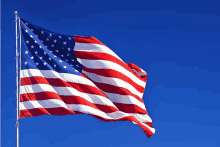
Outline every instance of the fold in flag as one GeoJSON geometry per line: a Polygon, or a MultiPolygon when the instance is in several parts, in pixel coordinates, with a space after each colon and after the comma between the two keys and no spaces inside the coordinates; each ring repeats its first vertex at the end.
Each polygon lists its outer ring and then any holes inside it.
{"type": "Polygon", "coordinates": [[[147,77],[147,73],[137,66],[131,63],[126,63],[109,48],[94,37],[73,36],[60,34],[44,29],[21,19],[22,48],[21,49],[20,94],[20,118],[44,115],[55,115],[87,114],[102,120],[112,122],[112,121],[127,120],[139,125],[147,135],[148,138],[155,133],[155,130],[152,126],[152,121],[147,112],[142,98],[145,88],[147,77]]]}

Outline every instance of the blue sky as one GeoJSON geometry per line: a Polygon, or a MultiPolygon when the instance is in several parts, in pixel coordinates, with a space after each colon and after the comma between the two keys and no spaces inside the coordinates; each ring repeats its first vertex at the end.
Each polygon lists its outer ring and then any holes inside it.
{"type": "Polygon", "coordinates": [[[126,62],[134,63],[143,69],[148,72],[148,80],[143,98],[147,109],[155,127],[156,132],[149,140],[139,126],[126,121],[114,122],[105,122],[86,115],[54,116],[44,116],[28,118],[24,118],[20,120],[20,147],[45,147],[52,146],[89,147],[93,146],[100,147],[131,147],[135,146],[140,147],[159,147],[163,146],[176,147],[193,147],[197,146],[204,147],[220,147],[220,141],[219,137],[220,127],[220,65],[220,12],[219,8],[220,2],[217,0],[202,1],[190,0],[181,1],[167,0],[168,1],[158,0],[151,1],[145,0],[127,1],[123,0],[119,1],[115,0],[108,1],[98,0],[94,1],[84,0],[73,0],[51,1],[40,0],[36,1],[22,0],[1,0],[1,7],[1,125],[1,143],[2,147],[11,147],[16,145],[16,130],[15,123],[16,119],[15,70],[15,34],[14,11],[18,11],[19,16],[34,24],[55,32],[70,35],[93,36],[97,38],[111,49],[126,62]]]}

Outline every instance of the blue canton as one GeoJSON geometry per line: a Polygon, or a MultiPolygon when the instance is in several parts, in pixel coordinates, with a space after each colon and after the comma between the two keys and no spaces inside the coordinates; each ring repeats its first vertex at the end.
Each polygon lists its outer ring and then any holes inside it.
{"type": "Polygon", "coordinates": [[[77,60],[73,51],[74,49],[75,44],[74,37],[69,35],[66,35],[55,33],[39,27],[28,22],[22,19],[21,20],[22,41],[21,58],[21,70],[24,69],[31,69],[48,70],[52,70],[61,73],[70,73],[78,75],[81,75],[82,70],[82,66],[77,60]]]}

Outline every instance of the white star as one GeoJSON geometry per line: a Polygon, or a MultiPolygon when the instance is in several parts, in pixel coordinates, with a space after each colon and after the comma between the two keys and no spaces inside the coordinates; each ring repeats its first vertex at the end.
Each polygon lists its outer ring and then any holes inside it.
{"type": "Polygon", "coordinates": [[[73,62],[76,60],[72,59],[73,62]]]}
{"type": "Polygon", "coordinates": [[[34,42],[37,43],[36,39],[34,42]]]}
{"type": "Polygon", "coordinates": [[[39,53],[37,52],[36,50],[35,54],[39,53]]]}
{"type": "Polygon", "coordinates": [[[58,52],[58,50],[55,51],[58,52]]]}
{"type": "Polygon", "coordinates": [[[63,43],[65,46],[67,42],[63,42],[63,43]]]}
{"type": "Polygon", "coordinates": [[[70,40],[71,40],[70,36],[69,39],[70,40]]]}
{"type": "Polygon", "coordinates": [[[63,38],[60,36],[59,34],[59,38],[63,38]]]}
{"type": "Polygon", "coordinates": [[[64,55],[61,55],[62,58],[64,55]]]}
{"type": "Polygon", "coordinates": [[[44,46],[47,48],[49,46],[44,46]]]}
{"type": "Polygon", "coordinates": [[[39,63],[36,63],[37,66],[39,63]]]}
{"type": "Polygon", "coordinates": [[[44,57],[39,57],[41,59],[44,57]]]}
{"type": "Polygon", "coordinates": [[[55,58],[58,56],[54,55],[55,58]]]}
{"type": "Polygon", "coordinates": [[[25,51],[25,54],[28,54],[28,51],[25,51]]]}
{"type": "Polygon", "coordinates": [[[32,48],[34,48],[33,44],[31,47],[32,48]]]}
{"type": "Polygon", "coordinates": [[[39,46],[39,48],[42,48],[42,46],[39,46]]]}
{"type": "Polygon", "coordinates": [[[58,41],[54,40],[55,43],[58,41]]]}
{"type": "Polygon", "coordinates": [[[25,30],[26,33],[28,33],[28,30],[25,30]]]}
{"type": "Polygon", "coordinates": [[[79,72],[76,70],[75,68],[75,72],[79,72]]]}
{"type": "Polygon", "coordinates": [[[44,34],[43,30],[42,29],[41,34],[44,34]]]}
{"type": "Polygon", "coordinates": [[[52,36],[51,32],[49,35],[52,36]]]}
{"type": "Polygon", "coordinates": [[[54,51],[49,51],[52,53],[54,51]]]}
{"type": "Polygon", "coordinates": [[[48,37],[47,39],[46,37],[46,41],[49,41],[48,37]]]}
{"type": "Polygon", "coordinates": [[[75,66],[80,67],[78,65],[75,66]]]}
{"type": "Polygon", "coordinates": [[[46,52],[44,52],[44,55],[46,55],[46,52]]]}
{"type": "Polygon", "coordinates": [[[49,59],[50,60],[51,60],[50,56],[49,59]]]}
{"type": "Polygon", "coordinates": [[[43,40],[40,41],[43,43],[43,40]]]}
{"type": "Polygon", "coordinates": [[[54,47],[53,43],[51,46],[52,47],[54,47]]]}
{"type": "Polygon", "coordinates": [[[29,43],[28,39],[26,42],[27,43],[29,43]]]}
{"type": "Polygon", "coordinates": [[[67,59],[64,61],[69,61],[67,59]]]}
{"type": "Polygon", "coordinates": [[[47,62],[43,63],[45,65],[48,63],[45,63],[47,62]]]}
{"type": "Polygon", "coordinates": [[[62,60],[59,60],[60,63],[62,63],[62,60]]]}
{"type": "Polygon", "coordinates": [[[67,54],[68,57],[70,54],[67,54]]]}
{"type": "Polygon", "coordinates": [[[56,64],[54,64],[54,67],[56,67],[56,64]]]}
{"type": "Polygon", "coordinates": [[[25,24],[28,25],[27,21],[25,24]]]}
{"type": "Polygon", "coordinates": [[[34,58],[32,55],[31,59],[33,60],[34,58]]]}
{"type": "Polygon", "coordinates": [[[68,67],[64,66],[62,66],[66,69],[68,67]]]}
{"type": "Polygon", "coordinates": [[[33,35],[30,35],[31,38],[33,38],[33,35]]]}
{"type": "Polygon", "coordinates": [[[69,46],[68,50],[70,51],[71,48],[69,46]]]}
{"type": "Polygon", "coordinates": [[[25,62],[25,64],[26,66],[28,62],[25,62]]]}

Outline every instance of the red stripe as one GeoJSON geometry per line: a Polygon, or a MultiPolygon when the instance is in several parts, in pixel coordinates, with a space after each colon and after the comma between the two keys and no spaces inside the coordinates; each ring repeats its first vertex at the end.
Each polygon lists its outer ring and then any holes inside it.
{"type": "Polygon", "coordinates": [[[59,108],[38,108],[32,109],[20,110],[20,118],[28,117],[37,116],[48,114],[53,115],[66,115],[75,114],[75,112],[71,110],[61,107],[59,108]]]}
{"type": "Polygon", "coordinates": [[[74,39],[76,43],[89,43],[98,44],[106,46],[107,45],[105,45],[97,39],[95,37],[89,36],[91,37],[87,37],[77,36],[75,34],[74,39]]]}
{"type": "Polygon", "coordinates": [[[117,78],[122,80],[128,83],[134,87],[135,89],[141,93],[144,93],[145,88],[139,85],[133,81],[131,79],[120,72],[116,71],[112,69],[93,69],[87,68],[84,66],[83,65],[83,70],[90,73],[94,73],[98,75],[105,76],[103,77],[108,77],[117,78]]]}
{"type": "Polygon", "coordinates": [[[128,90],[122,87],[118,87],[116,86],[103,83],[99,83],[94,81],[92,82],[95,83],[96,86],[103,91],[110,93],[114,93],[122,95],[129,95],[134,97],[141,102],[144,103],[143,99],[140,98],[136,95],[132,93],[128,90]]]}
{"type": "Polygon", "coordinates": [[[114,104],[120,111],[128,113],[134,113],[143,114],[147,114],[149,113],[145,110],[141,108],[134,104],[129,104],[115,103],[114,101],[114,104]]]}
{"type": "Polygon", "coordinates": [[[120,65],[133,74],[138,78],[143,81],[146,82],[146,78],[145,78],[146,76],[141,77],[131,70],[132,69],[136,69],[138,71],[137,69],[141,69],[139,67],[133,64],[129,63],[128,64],[128,65],[123,62],[117,58],[111,55],[104,53],[94,52],[96,53],[91,52],[81,51],[74,51],[76,58],[82,59],[95,60],[104,60],[113,62],[120,65]]]}
{"type": "Polygon", "coordinates": [[[136,69],[136,71],[141,72],[141,69],[136,65],[132,63],[127,63],[128,66],[133,69],[136,69]]]}
{"type": "MultiPolygon", "coordinates": [[[[136,65],[132,63],[126,63],[131,69],[135,69],[136,71],[141,72],[141,68],[140,68],[136,65]]],[[[139,77],[143,78],[141,79],[146,82],[147,80],[147,75],[143,75],[139,77]]]]}
{"type": "Polygon", "coordinates": [[[153,128],[152,123],[153,122],[142,122],[144,123],[152,128],[153,128]]]}
{"type": "Polygon", "coordinates": [[[60,100],[67,104],[80,104],[84,105],[89,106],[98,110],[102,111],[106,113],[111,113],[117,111],[118,111],[118,109],[112,106],[99,104],[95,104],[90,102],[83,98],[79,96],[63,96],[56,94],[58,93],[50,92],[42,92],[38,93],[35,93],[21,94],[20,98],[20,102],[23,102],[33,100],[37,101],[42,100],[58,99],[60,100]]]}
{"type": "MultiPolygon", "coordinates": [[[[57,115],[62,115],[79,114],[83,114],[83,113],[76,111],[69,110],[65,108],[34,108],[36,109],[22,110],[20,112],[20,118],[35,116],[46,115],[44,114],[57,115]]],[[[151,129],[149,129],[140,123],[136,118],[132,116],[128,116],[117,119],[111,119],[103,118],[99,116],[88,114],[91,116],[98,118],[98,119],[110,122],[117,121],[131,121],[137,123],[143,130],[149,139],[153,134],[154,133],[149,130],[151,129]]]]}

